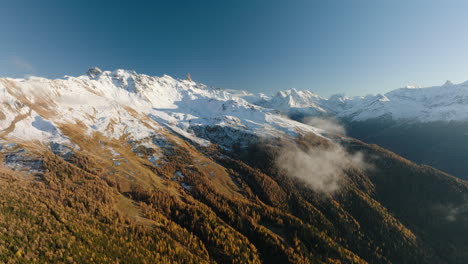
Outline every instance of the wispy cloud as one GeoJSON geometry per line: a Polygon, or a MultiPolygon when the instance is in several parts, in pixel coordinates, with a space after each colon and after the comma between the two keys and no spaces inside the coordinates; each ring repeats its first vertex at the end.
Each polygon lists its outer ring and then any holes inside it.
{"type": "MultiPolygon", "coordinates": [[[[333,193],[341,188],[346,172],[349,168],[368,169],[373,168],[370,164],[366,162],[363,153],[350,153],[341,145],[337,142],[332,141],[329,146],[325,147],[318,146],[305,149],[293,143],[282,147],[276,159],[276,166],[285,173],[286,176],[296,178],[301,180],[316,192],[327,193],[333,193]]],[[[345,135],[345,128],[334,120],[315,118],[307,119],[308,124],[322,129],[330,133],[337,135],[345,135]]]]}
{"type": "Polygon", "coordinates": [[[315,191],[325,193],[332,193],[340,189],[345,172],[349,168],[358,168],[363,169],[370,166],[364,160],[364,156],[360,153],[352,154],[348,153],[343,147],[338,144],[333,144],[327,148],[317,147],[305,150],[296,145],[291,145],[283,148],[277,158],[276,163],[277,167],[285,172],[287,176],[299,179],[306,183],[309,187],[315,191]]]}
{"type": "Polygon", "coordinates": [[[468,220],[468,197],[464,197],[462,201],[460,203],[456,204],[436,204],[434,207],[435,210],[444,217],[446,221],[450,222],[461,221],[467,222],[468,220]]]}
{"type": "Polygon", "coordinates": [[[22,73],[26,75],[29,74],[34,73],[37,71],[36,70],[32,63],[31,63],[27,60],[21,57],[15,56],[10,58],[10,63],[15,70],[22,73]]]}
{"type": "Polygon", "coordinates": [[[303,122],[314,127],[322,129],[328,132],[329,133],[341,135],[345,135],[346,133],[345,127],[339,123],[336,119],[331,118],[323,119],[325,118],[311,117],[310,118],[306,118],[303,122]]]}

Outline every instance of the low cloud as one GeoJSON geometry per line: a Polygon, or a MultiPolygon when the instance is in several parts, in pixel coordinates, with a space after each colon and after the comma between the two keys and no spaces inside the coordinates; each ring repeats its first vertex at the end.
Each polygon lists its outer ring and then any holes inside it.
{"type": "Polygon", "coordinates": [[[312,117],[304,119],[304,123],[317,128],[322,129],[332,134],[345,135],[346,133],[344,126],[340,124],[337,120],[333,119],[327,119],[315,117],[312,117]]]}
{"type": "Polygon", "coordinates": [[[316,192],[327,193],[333,193],[341,188],[346,170],[353,167],[366,168],[367,166],[361,153],[353,154],[348,153],[343,147],[334,143],[331,147],[324,148],[320,147],[316,147],[304,150],[295,145],[284,147],[281,151],[276,160],[277,167],[290,177],[300,179],[316,192]]]}
{"type": "MultiPolygon", "coordinates": [[[[327,147],[322,146],[312,147],[305,149],[300,147],[296,144],[292,144],[282,147],[276,159],[276,164],[277,168],[283,171],[287,176],[301,180],[313,190],[322,193],[332,193],[339,190],[342,186],[346,170],[351,168],[366,169],[372,167],[365,162],[363,153],[350,153],[342,146],[336,142],[328,142],[330,143],[327,147]]],[[[306,121],[311,125],[323,129],[330,133],[344,135],[345,131],[344,127],[339,124],[335,121],[316,118],[312,118],[306,121]]]]}
{"type": "Polygon", "coordinates": [[[461,208],[462,207],[458,207],[450,206],[447,208],[447,212],[446,219],[447,221],[452,222],[456,221],[460,214],[461,208]]]}
{"type": "Polygon", "coordinates": [[[435,206],[434,209],[440,214],[444,216],[445,220],[449,222],[464,221],[468,221],[468,199],[464,197],[464,202],[458,205],[450,204],[442,205],[440,204],[435,206]]]}

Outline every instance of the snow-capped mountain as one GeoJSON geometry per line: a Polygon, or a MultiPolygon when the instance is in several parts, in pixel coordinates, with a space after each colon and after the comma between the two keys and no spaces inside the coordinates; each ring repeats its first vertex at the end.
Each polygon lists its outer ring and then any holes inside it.
{"type": "Polygon", "coordinates": [[[86,75],[75,77],[67,76],[61,79],[50,79],[35,77],[23,79],[0,78],[0,137],[8,141],[29,141],[70,143],[69,136],[63,130],[72,125],[88,134],[96,132],[111,138],[127,137],[132,140],[139,140],[150,137],[164,129],[168,129],[201,145],[208,145],[211,139],[217,138],[217,143],[222,145],[239,136],[248,135],[276,136],[285,133],[292,135],[299,133],[315,133],[319,130],[281,116],[277,112],[248,102],[245,98],[257,101],[265,97],[253,95],[248,92],[217,89],[187,80],[176,80],[169,76],[155,77],[124,70],[108,71],[92,68],[86,75]],[[205,131],[207,127],[218,127],[217,133],[205,131]],[[227,130],[235,130],[239,133],[228,133],[227,130]],[[221,137],[219,129],[224,130],[221,137]]]}
{"type": "Polygon", "coordinates": [[[267,108],[272,108],[291,115],[298,114],[323,115],[332,111],[328,107],[325,99],[312,92],[306,90],[302,91],[299,91],[293,88],[279,92],[269,100],[261,101],[257,104],[261,105],[267,108]]]}
{"type": "Polygon", "coordinates": [[[35,77],[24,79],[0,78],[0,217],[8,220],[0,229],[5,246],[0,246],[0,256],[23,264],[34,261],[96,263],[144,261],[154,263],[402,263],[466,263],[467,242],[466,233],[468,187],[466,183],[434,169],[419,166],[383,149],[347,137],[333,136],[332,142],[323,131],[280,115],[292,108],[324,115],[352,110],[355,103],[385,106],[392,96],[351,99],[340,96],[324,99],[310,92],[289,90],[272,97],[242,91],[213,88],[188,80],[177,80],[168,76],[154,77],[123,70],[105,71],[93,68],[86,75],[52,80],[35,77]],[[429,214],[434,221],[426,221],[429,214]]]}
{"type": "Polygon", "coordinates": [[[425,122],[436,121],[468,120],[468,82],[456,85],[449,82],[441,86],[425,88],[401,88],[382,95],[371,95],[363,97],[349,97],[338,95],[325,99],[312,92],[293,89],[282,91],[271,97],[239,90],[230,90],[210,87],[188,80],[176,80],[169,76],[155,77],[124,70],[108,71],[92,68],[84,75],[76,77],[66,76],[60,79],[50,79],[35,77],[23,79],[0,78],[0,138],[6,141],[29,141],[71,143],[67,134],[62,131],[66,126],[75,125],[88,134],[97,132],[107,137],[115,138],[128,137],[133,140],[140,140],[153,136],[166,129],[202,145],[209,145],[211,141],[226,146],[242,137],[246,139],[250,136],[277,136],[285,133],[292,135],[321,132],[321,130],[283,117],[279,113],[295,116],[334,116],[353,121],[362,121],[386,116],[398,120],[405,120],[425,122]]]}
{"type": "Polygon", "coordinates": [[[360,97],[348,97],[341,95],[336,95],[326,99],[305,91],[288,90],[279,93],[266,102],[260,103],[266,107],[277,110],[296,120],[307,121],[307,117],[329,117],[338,119],[346,128],[347,135],[369,143],[377,144],[417,163],[429,165],[449,173],[463,179],[468,179],[466,173],[468,166],[464,161],[468,156],[468,151],[466,147],[468,140],[467,134],[468,128],[468,82],[457,84],[448,81],[443,85],[424,88],[413,86],[397,89],[384,94],[372,95],[360,97]]]}
{"type": "Polygon", "coordinates": [[[384,116],[397,120],[425,122],[438,121],[459,121],[468,120],[468,81],[457,85],[447,81],[444,85],[425,88],[406,87],[389,92],[383,95],[373,95],[354,97],[348,97],[340,95],[335,95],[327,99],[318,96],[308,91],[298,91],[294,89],[279,92],[269,100],[260,104],[266,107],[276,109],[291,116],[298,115],[322,115],[335,116],[352,121],[363,121],[384,116]]]}

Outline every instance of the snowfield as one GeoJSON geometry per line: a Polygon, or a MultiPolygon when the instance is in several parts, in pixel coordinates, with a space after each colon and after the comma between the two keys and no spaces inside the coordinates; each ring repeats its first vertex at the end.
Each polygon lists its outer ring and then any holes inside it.
{"type": "MultiPolygon", "coordinates": [[[[156,135],[163,129],[167,129],[200,145],[209,145],[210,141],[198,135],[204,135],[203,129],[207,127],[225,128],[230,131],[235,130],[247,135],[278,136],[284,133],[292,135],[307,133],[320,133],[320,130],[279,115],[277,111],[250,103],[242,97],[258,97],[247,92],[217,89],[187,80],[176,80],[169,76],[155,77],[124,70],[108,71],[93,68],[85,75],[77,77],[67,76],[61,79],[50,79],[35,77],[23,79],[0,78],[0,137],[12,141],[29,141],[71,143],[61,128],[72,125],[88,134],[97,132],[107,137],[119,139],[126,136],[129,140],[139,140],[156,135]]],[[[220,142],[229,144],[229,137],[225,138],[226,142],[220,142]]]]}
{"type": "Polygon", "coordinates": [[[441,86],[425,88],[401,88],[382,95],[371,95],[363,97],[350,97],[336,95],[326,99],[308,91],[300,91],[293,89],[282,91],[271,97],[261,94],[254,94],[245,91],[214,88],[188,80],[177,80],[169,76],[155,77],[124,70],[102,71],[97,68],[92,68],[84,75],[78,77],[66,76],[61,79],[50,79],[35,77],[24,79],[0,78],[0,138],[10,142],[25,141],[52,142],[73,144],[61,129],[71,126],[89,135],[97,132],[104,136],[117,139],[140,140],[154,136],[166,129],[197,144],[205,146],[214,143],[225,145],[240,141],[247,141],[251,136],[276,137],[285,133],[294,136],[301,134],[312,133],[323,135],[323,130],[291,120],[283,115],[323,116],[334,116],[354,121],[359,121],[387,116],[396,119],[418,122],[468,120],[468,82],[456,85],[449,82],[441,86]]]}

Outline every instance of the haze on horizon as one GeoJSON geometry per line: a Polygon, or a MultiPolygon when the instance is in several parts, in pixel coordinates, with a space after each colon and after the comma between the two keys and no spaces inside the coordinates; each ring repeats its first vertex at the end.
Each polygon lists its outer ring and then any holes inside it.
{"type": "Polygon", "coordinates": [[[355,0],[351,1],[233,1],[150,1],[26,1],[4,2],[0,11],[0,29],[4,37],[0,45],[0,76],[19,77],[34,75],[56,78],[66,75],[81,75],[92,65],[108,70],[123,68],[151,75],[167,74],[181,79],[189,72],[194,80],[218,87],[246,90],[270,94],[288,88],[307,89],[323,96],[339,93],[358,95],[382,93],[396,88],[414,84],[425,86],[441,85],[448,79],[455,83],[468,81],[468,36],[464,31],[468,26],[468,2],[453,0],[445,1],[403,0],[389,1],[355,0]]]}

